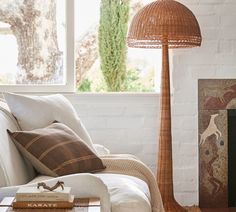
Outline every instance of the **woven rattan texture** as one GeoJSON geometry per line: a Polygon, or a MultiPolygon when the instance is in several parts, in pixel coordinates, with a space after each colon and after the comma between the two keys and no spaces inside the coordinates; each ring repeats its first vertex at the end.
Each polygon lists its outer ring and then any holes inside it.
{"type": "Polygon", "coordinates": [[[166,212],[173,212],[175,211],[180,212],[185,211],[176,201],[174,197],[173,186],[173,182],[172,151],[172,147],[171,124],[171,113],[170,90],[170,83],[169,64],[168,47],[166,43],[162,48],[162,53],[163,57],[162,64],[162,69],[161,102],[160,107],[161,117],[160,129],[159,140],[158,167],[157,176],[157,180],[159,188],[161,193],[164,206],[166,212]]]}
{"type": "Polygon", "coordinates": [[[129,31],[127,42],[129,47],[146,48],[161,48],[163,43],[167,43],[169,48],[187,48],[201,45],[201,33],[199,25],[196,18],[192,12],[186,7],[182,4],[176,1],[172,0],[160,0],[151,3],[146,6],[139,11],[135,16],[132,21],[129,31]]]}
{"type": "Polygon", "coordinates": [[[200,28],[196,18],[190,10],[178,2],[173,0],[160,0],[149,4],[138,12],[133,19],[130,27],[127,42],[129,47],[144,48],[163,48],[162,57],[162,70],[161,103],[161,118],[159,140],[159,145],[157,179],[158,184],[162,197],[164,208],[166,212],[175,212],[173,211],[181,212],[186,210],[179,205],[174,198],[173,185],[172,149],[171,126],[171,114],[170,91],[169,61],[168,54],[168,48],[186,48],[200,46],[202,41],[200,28]]]}

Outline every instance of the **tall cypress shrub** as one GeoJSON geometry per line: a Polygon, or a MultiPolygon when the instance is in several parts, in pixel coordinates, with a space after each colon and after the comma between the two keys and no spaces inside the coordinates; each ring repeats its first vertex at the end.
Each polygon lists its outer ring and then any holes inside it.
{"type": "Polygon", "coordinates": [[[129,0],[101,0],[100,14],[99,37],[99,50],[101,65],[101,69],[109,92],[110,91],[120,91],[124,90],[126,77],[126,59],[127,55],[126,38],[128,25],[129,7],[129,0]]]}

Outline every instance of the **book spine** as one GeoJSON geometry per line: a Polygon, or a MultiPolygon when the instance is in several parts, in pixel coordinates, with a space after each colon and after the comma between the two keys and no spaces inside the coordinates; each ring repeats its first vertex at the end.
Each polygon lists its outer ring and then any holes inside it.
{"type": "Polygon", "coordinates": [[[70,197],[69,196],[67,197],[64,196],[60,197],[62,196],[58,196],[54,195],[56,196],[39,195],[35,195],[29,194],[30,195],[25,194],[23,195],[16,195],[16,201],[21,201],[25,202],[32,201],[38,202],[36,201],[69,201],[70,197]]]}
{"type": "Polygon", "coordinates": [[[26,208],[31,209],[35,208],[42,209],[42,208],[45,209],[57,208],[60,209],[58,208],[65,209],[69,209],[73,208],[73,203],[71,202],[13,202],[13,205],[12,205],[14,209],[26,208]]]}

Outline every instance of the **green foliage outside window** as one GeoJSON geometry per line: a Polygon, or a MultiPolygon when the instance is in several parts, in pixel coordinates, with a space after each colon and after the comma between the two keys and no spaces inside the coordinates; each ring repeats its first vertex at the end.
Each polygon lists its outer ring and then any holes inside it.
{"type": "Polygon", "coordinates": [[[154,69],[150,74],[150,75],[146,77],[146,83],[144,84],[143,80],[142,82],[140,75],[139,77],[139,72],[135,69],[131,69],[127,71],[126,86],[126,91],[129,92],[153,92],[154,90],[154,69]]]}
{"type": "Polygon", "coordinates": [[[124,91],[126,83],[125,83],[127,75],[126,66],[127,49],[126,42],[126,38],[128,25],[129,9],[129,0],[101,0],[100,16],[99,35],[98,34],[99,42],[99,51],[101,63],[101,68],[108,91],[124,91]]]}
{"type": "MultiPolygon", "coordinates": [[[[126,79],[124,83],[126,88],[125,92],[153,92],[154,90],[154,70],[152,70],[148,76],[144,79],[141,78],[139,74],[138,70],[134,69],[129,69],[127,72],[127,74],[126,79]]],[[[81,92],[106,92],[107,90],[106,84],[104,79],[101,80],[99,84],[95,85],[94,85],[93,81],[90,80],[86,78],[86,79],[83,80],[77,88],[78,91],[81,92]]]]}
{"type": "Polygon", "coordinates": [[[91,92],[91,88],[92,82],[90,80],[86,78],[86,79],[83,80],[78,87],[77,90],[83,92],[91,92]]]}

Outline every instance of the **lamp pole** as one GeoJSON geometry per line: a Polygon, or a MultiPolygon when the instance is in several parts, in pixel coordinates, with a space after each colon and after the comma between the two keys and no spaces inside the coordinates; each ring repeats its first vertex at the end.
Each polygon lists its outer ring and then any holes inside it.
{"type": "Polygon", "coordinates": [[[162,46],[162,68],[161,87],[161,91],[160,108],[161,112],[160,121],[159,146],[158,160],[157,179],[158,185],[161,193],[165,211],[172,211],[170,212],[176,211],[180,212],[182,211],[187,211],[177,203],[174,197],[173,184],[172,146],[171,123],[171,111],[170,88],[170,79],[169,64],[169,60],[168,39],[164,39],[162,46]]]}

